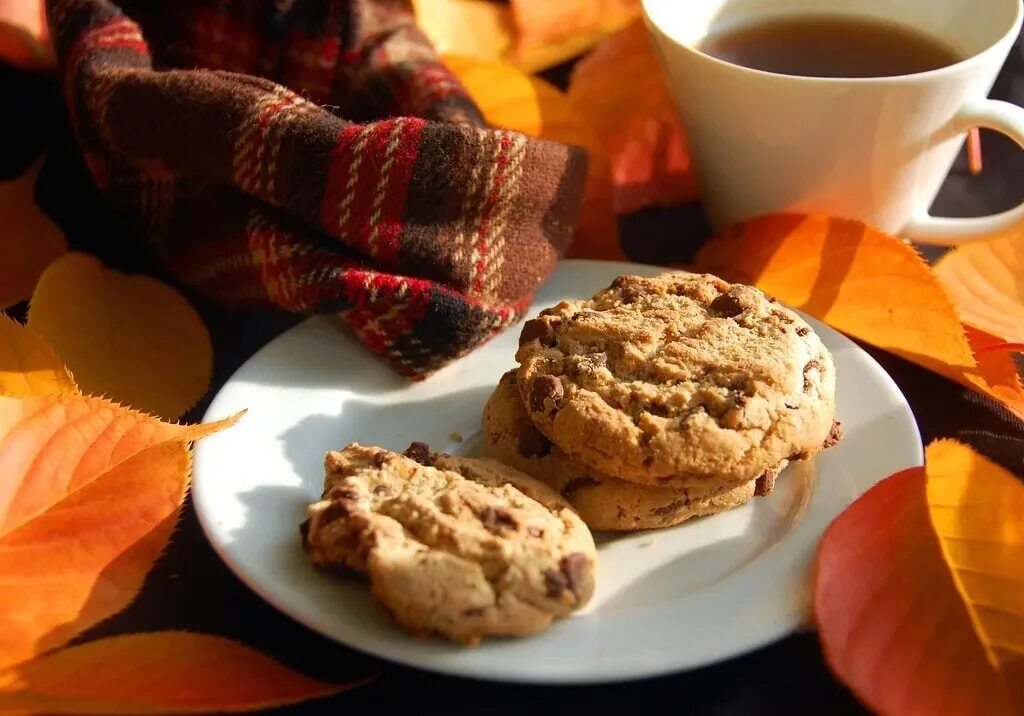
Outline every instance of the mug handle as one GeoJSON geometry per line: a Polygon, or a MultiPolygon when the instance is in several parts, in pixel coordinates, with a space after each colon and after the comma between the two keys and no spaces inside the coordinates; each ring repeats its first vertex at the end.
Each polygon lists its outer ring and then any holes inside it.
{"type": "MultiPolygon", "coordinates": [[[[1000,213],[987,216],[968,218],[934,217],[925,212],[909,221],[902,232],[904,236],[918,243],[945,246],[951,246],[990,238],[995,234],[1019,224],[1024,224],[1024,202],[1016,207],[1000,213]]],[[[1024,149],[1024,109],[1012,103],[999,100],[984,99],[967,103],[952,120],[952,129],[957,132],[967,131],[975,126],[990,129],[1003,133],[1024,149]]]]}

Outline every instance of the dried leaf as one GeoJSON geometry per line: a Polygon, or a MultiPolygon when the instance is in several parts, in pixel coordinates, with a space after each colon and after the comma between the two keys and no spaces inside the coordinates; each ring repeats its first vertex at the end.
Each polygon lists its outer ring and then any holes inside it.
{"type": "Polygon", "coordinates": [[[977,361],[953,307],[932,271],[912,247],[896,238],[853,220],[792,214],[777,214],[756,219],[734,227],[706,244],[697,255],[697,267],[755,285],[771,295],[818,318],[851,335],[896,354],[1000,400],[1013,412],[1024,417],[1024,390],[1016,373],[1006,370],[1005,359],[977,361]]]}
{"type": "Polygon", "coordinates": [[[1024,696],[1024,483],[964,445],[951,440],[940,440],[930,445],[927,452],[927,497],[932,526],[939,540],[943,557],[951,571],[955,585],[968,610],[973,628],[985,651],[990,665],[1006,677],[1007,683],[1020,689],[1018,697],[1024,696]]]}
{"type": "Polygon", "coordinates": [[[516,42],[511,58],[514,63],[531,72],[548,68],[566,61],[590,48],[603,37],[622,28],[640,14],[640,0],[557,0],[511,0],[512,20],[516,42]]]}
{"type": "Polygon", "coordinates": [[[0,711],[19,710],[57,714],[166,714],[252,711],[324,697],[360,684],[334,685],[311,679],[252,649],[225,638],[182,632],[160,632],[108,638],[65,649],[0,674],[0,711]]]}
{"type": "Polygon", "coordinates": [[[1020,713],[1020,677],[1024,592],[1021,588],[1024,511],[1024,486],[1001,468],[972,453],[968,447],[944,441],[929,446],[925,468],[907,469],[877,484],[834,521],[822,539],[818,555],[814,595],[815,613],[829,666],[873,711],[928,716],[980,713],[996,715],[1020,713]]]}
{"type": "Polygon", "coordinates": [[[21,397],[67,394],[72,395],[78,393],[77,385],[58,357],[39,335],[4,314],[0,313],[0,394],[21,397]]]}
{"type": "Polygon", "coordinates": [[[977,370],[964,374],[964,380],[970,385],[999,401],[1015,414],[1024,417],[1024,392],[1014,352],[1021,352],[1021,346],[1006,343],[991,335],[970,326],[964,326],[967,338],[975,354],[978,365],[977,370]]]}
{"type": "Polygon", "coordinates": [[[198,314],[178,291],[148,276],[128,276],[104,267],[97,259],[72,252],[53,263],[40,278],[29,309],[28,326],[40,333],[66,362],[84,392],[110,396],[137,408],[169,418],[177,418],[205,393],[212,373],[212,351],[209,335],[198,314]]]}
{"type": "Polygon", "coordinates": [[[968,324],[1011,342],[1024,342],[1024,233],[1017,231],[1011,234],[985,241],[965,244],[944,255],[933,269],[955,304],[962,320],[968,324]]]}
{"type": "Polygon", "coordinates": [[[506,4],[484,0],[413,0],[413,7],[417,23],[439,53],[465,56],[495,61],[503,58],[513,45],[513,31],[510,7],[506,4]]]}
{"type": "Polygon", "coordinates": [[[563,143],[583,147],[589,154],[588,173],[584,199],[575,241],[568,255],[607,259],[624,259],[619,243],[618,224],[610,204],[610,178],[607,159],[599,139],[562,92],[543,80],[530,76],[508,64],[454,56],[444,56],[443,61],[465,86],[484,114],[486,120],[496,126],[563,143]]]}
{"type": "MultiPolygon", "coordinates": [[[[25,173],[16,179],[0,183],[0,291],[0,309],[6,308],[28,298],[45,268],[53,261],[67,251],[65,237],[59,228],[45,215],[41,212],[36,202],[34,193],[42,162],[42,158],[27,169],[25,173]]],[[[0,45],[4,41],[0,33],[0,45]]]]}
{"type": "Polygon", "coordinates": [[[45,13],[45,6],[42,0],[0,0],[0,60],[24,69],[35,70],[50,69],[55,66],[54,52],[50,39],[45,13]]]}
{"type": "Polygon", "coordinates": [[[129,604],[168,538],[187,486],[190,472],[190,456],[186,443],[228,426],[233,420],[193,426],[170,424],[95,397],[49,396],[33,398],[0,397],[0,462],[3,466],[0,500],[0,665],[13,664],[55,647],[129,604]]]}
{"type": "Polygon", "coordinates": [[[581,112],[592,121],[610,158],[616,213],[630,213],[649,206],[675,204],[696,200],[698,193],[687,143],[654,55],[643,21],[638,19],[622,30],[601,41],[591,53],[576,65],[568,90],[569,97],[581,112]]]}

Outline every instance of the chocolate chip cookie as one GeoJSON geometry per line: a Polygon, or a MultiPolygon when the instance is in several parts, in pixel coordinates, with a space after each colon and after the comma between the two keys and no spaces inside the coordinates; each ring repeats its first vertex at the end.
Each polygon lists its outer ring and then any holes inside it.
{"type": "Polygon", "coordinates": [[[833,433],[835,373],[831,356],[808,323],[749,285],[730,284],[714,276],[677,272],[649,278],[622,276],[590,300],[557,304],[523,326],[518,353],[518,389],[537,429],[574,459],[601,472],[637,483],[678,488],[703,485],[738,486],[763,476],[768,480],[786,460],[803,459],[822,449],[833,433]]]}
{"type": "Polygon", "coordinates": [[[486,441],[492,457],[540,480],[558,492],[571,504],[590,529],[620,531],[660,528],[678,524],[692,517],[714,514],[745,503],[755,494],[755,480],[733,488],[711,489],[696,487],[677,490],[656,486],[640,485],[615,478],[579,464],[554,445],[533,425],[518,392],[515,371],[509,371],[502,378],[485,406],[483,422],[486,441]]]}
{"type": "Polygon", "coordinates": [[[303,526],[303,546],[314,563],[324,567],[344,567],[368,574],[373,594],[403,626],[419,634],[437,633],[464,644],[474,644],[487,635],[531,635],[586,604],[594,592],[596,559],[594,543],[589,530],[561,497],[534,479],[493,460],[462,458],[434,454],[417,442],[404,455],[353,443],[341,451],[327,453],[324,497],[309,507],[309,519],[303,526]]]}

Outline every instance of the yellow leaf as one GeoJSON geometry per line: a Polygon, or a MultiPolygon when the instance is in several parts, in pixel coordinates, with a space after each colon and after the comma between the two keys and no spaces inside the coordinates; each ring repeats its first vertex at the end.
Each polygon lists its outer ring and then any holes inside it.
{"type": "Polygon", "coordinates": [[[443,62],[463,84],[490,124],[532,136],[581,147],[587,150],[589,163],[582,208],[575,240],[568,255],[604,259],[625,258],[619,246],[618,223],[611,204],[610,174],[607,156],[598,137],[561,91],[543,80],[530,76],[506,63],[485,61],[467,57],[445,56],[443,62]]]}
{"type": "Polygon", "coordinates": [[[90,256],[72,253],[51,264],[40,279],[30,305],[27,325],[42,335],[65,361],[85,393],[109,396],[144,411],[170,418],[177,418],[206,392],[212,372],[212,350],[208,333],[198,314],[176,290],[147,276],[128,276],[107,268],[90,256]]]}
{"type": "Polygon", "coordinates": [[[978,362],[952,304],[929,267],[909,244],[857,221],[809,215],[779,214],[755,219],[732,228],[706,244],[697,255],[697,268],[749,283],[855,337],[896,354],[1003,402],[1014,413],[1024,418],[1024,389],[1015,371],[1007,370],[1008,356],[990,356],[978,362]]]}
{"type": "Polygon", "coordinates": [[[926,456],[927,496],[931,521],[957,588],[969,612],[972,624],[992,667],[1004,673],[1008,683],[1016,685],[1024,696],[1024,483],[964,445],[950,440],[941,440],[929,445],[926,456]]]}
{"type": "Polygon", "coordinates": [[[511,15],[508,5],[487,0],[412,0],[417,24],[427,36],[438,53],[459,55],[492,60],[499,60],[507,53],[513,43],[511,15]]]}
{"type": "Polygon", "coordinates": [[[48,395],[75,394],[78,390],[71,375],[67,371],[58,357],[39,335],[0,312],[0,394],[23,397],[48,395]]]}
{"type": "Polygon", "coordinates": [[[169,424],[95,397],[49,396],[29,398],[0,397],[0,465],[4,466],[0,483],[0,665],[17,663],[59,645],[127,605],[139,590],[144,577],[166,543],[187,488],[190,472],[190,453],[186,444],[231,424],[233,420],[194,426],[169,424]]]}
{"type": "Polygon", "coordinates": [[[221,637],[181,632],[158,632],[108,638],[65,649],[0,674],[0,711],[19,710],[57,714],[170,714],[254,711],[333,695],[364,682],[338,686],[311,679],[246,646],[221,637]]]}
{"type": "Polygon", "coordinates": [[[561,63],[584,52],[605,36],[625,26],[640,14],[640,0],[512,0],[511,0],[512,18],[516,43],[510,58],[517,65],[531,72],[541,70],[561,63]]]}
{"type": "Polygon", "coordinates": [[[1010,342],[1024,343],[1024,232],[1017,231],[1012,234],[981,242],[965,244],[944,255],[933,269],[955,304],[964,322],[1010,342]]]}
{"type": "Polygon", "coordinates": [[[927,448],[926,467],[910,468],[883,480],[858,499],[831,524],[821,540],[814,579],[814,610],[828,666],[875,712],[911,716],[1012,716],[1024,707],[1019,652],[1022,605],[1020,541],[1024,486],[1004,471],[970,452],[969,448],[943,441],[927,448]],[[1008,645],[1007,661],[995,669],[986,652],[996,645],[1008,645]]]}
{"type": "Polygon", "coordinates": [[[24,174],[16,179],[0,183],[0,309],[6,308],[28,298],[45,268],[54,260],[67,251],[65,237],[59,228],[41,212],[35,200],[34,192],[42,163],[42,158],[26,170],[24,174]]]}

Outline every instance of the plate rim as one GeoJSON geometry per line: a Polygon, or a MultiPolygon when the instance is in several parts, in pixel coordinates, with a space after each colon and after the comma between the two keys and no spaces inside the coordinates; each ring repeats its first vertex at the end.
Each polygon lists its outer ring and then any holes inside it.
{"type": "MultiPolygon", "coordinates": [[[[714,665],[753,652],[801,630],[807,624],[803,614],[788,614],[758,630],[754,637],[745,639],[741,649],[715,649],[713,654],[693,663],[664,662],[654,667],[642,665],[619,666],[612,675],[601,669],[569,676],[561,673],[541,674],[530,672],[486,670],[466,671],[459,664],[441,660],[427,664],[413,652],[353,644],[338,638],[322,626],[267,588],[241,564],[237,564],[218,534],[212,514],[202,497],[200,466],[203,462],[205,440],[194,446],[191,502],[205,539],[229,571],[260,598],[293,621],[335,643],[368,656],[428,672],[477,681],[545,685],[591,685],[642,680],[714,665]]],[[[812,317],[815,322],[821,324],[851,344],[874,373],[900,397],[916,440],[913,446],[916,465],[924,464],[924,448],[919,426],[910,404],[900,387],[875,358],[842,332],[812,317]]],[[[225,391],[235,378],[275,344],[311,323],[324,321],[324,316],[311,316],[270,339],[238,366],[220,387],[204,412],[203,422],[221,418],[226,411],[218,408],[225,391]]],[[[555,271],[567,265],[585,268],[599,267],[603,272],[614,266],[619,273],[627,273],[638,268],[642,270],[680,271],[684,269],[625,261],[606,261],[590,259],[563,259],[555,271]]]]}

